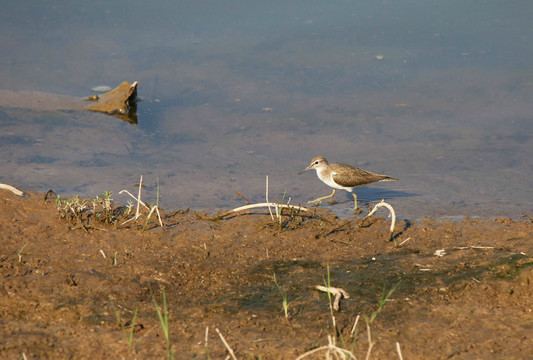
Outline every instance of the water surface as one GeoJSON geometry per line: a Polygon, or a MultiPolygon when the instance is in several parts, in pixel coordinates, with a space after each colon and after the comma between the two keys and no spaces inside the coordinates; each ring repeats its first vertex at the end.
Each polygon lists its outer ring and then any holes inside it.
{"type": "MultiPolygon", "coordinates": [[[[143,174],[145,199],[155,203],[157,178],[160,184],[161,204],[164,208],[226,209],[244,204],[237,191],[253,202],[265,200],[265,176],[269,174],[271,199],[287,192],[293,203],[302,203],[331,192],[314,174],[296,175],[314,156],[324,155],[332,162],[343,162],[399,178],[399,182],[378,184],[356,189],[362,205],[384,199],[393,203],[400,217],[443,216],[520,216],[531,211],[533,164],[533,29],[529,22],[533,7],[529,2],[455,1],[291,1],[260,2],[236,1],[171,2],[101,1],[78,3],[59,1],[37,3],[24,1],[5,5],[0,16],[0,88],[7,90],[28,90],[80,96],[91,95],[91,88],[100,85],[116,86],[123,81],[139,81],[139,124],[135,126],[102,114],[0,107],[0,181],[39,191],[53,190],[62,195],[92,196],[111,190],[116,201],[125,202],[128,198],[117,194],[123,189],[133,190],[143,174]]],[[[342,215],[348,215],[353,202],[346,192],[338,192],[335,205],[322,204],[342,215]]]]}

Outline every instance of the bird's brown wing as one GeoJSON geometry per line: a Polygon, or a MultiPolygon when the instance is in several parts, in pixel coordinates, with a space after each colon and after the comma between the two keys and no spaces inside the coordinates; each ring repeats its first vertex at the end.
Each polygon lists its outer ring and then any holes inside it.
{"type": "Polygon", "coordinates": [[[338,184],[342,186],[350,187],[354,187],[371,183],[383,180],[395,180],[386,175],[377,174],[351,166],[343,164],[335,164],[332,170],[336,173],[333,176],[333,180],[338,184]]]}

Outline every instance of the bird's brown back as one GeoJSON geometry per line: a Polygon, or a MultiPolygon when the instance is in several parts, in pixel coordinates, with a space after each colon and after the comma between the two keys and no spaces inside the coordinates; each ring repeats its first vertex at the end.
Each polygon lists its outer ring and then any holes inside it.
{"type": "Polygon", "coordinates": [[[379,181],[396,181],[399,179],[388,177],[390,176],[375,173],[357,168],[349,165],[343,164],[330,164],[330,169],[336,173],[333,177],[334,181],[341,186],[352,187],[373,183],[379,181]]]}

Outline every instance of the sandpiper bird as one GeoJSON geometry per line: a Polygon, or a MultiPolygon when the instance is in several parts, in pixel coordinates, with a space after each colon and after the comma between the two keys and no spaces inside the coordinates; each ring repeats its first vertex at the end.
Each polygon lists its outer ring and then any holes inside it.
{"type": "Polygon", "coordinates": [[[359,186],[381,181],[397,181],[398,179],[390,177],[386,175],[377,174],[348,165],[335,163],[329,164],[327,160],[321,156],[313,158],[309,166],[299,173],[299,174],[312,169],[316,170],[318,178],[333,189],[333,191],[331,195],[318,198],[307,203],[312,203],[319,204],[322,200],[334,197],[336,189],[349,191],[354,197],[355,205],[355,209],[357,209],[357,196],[353,191],[354,188],[359,186]]]}

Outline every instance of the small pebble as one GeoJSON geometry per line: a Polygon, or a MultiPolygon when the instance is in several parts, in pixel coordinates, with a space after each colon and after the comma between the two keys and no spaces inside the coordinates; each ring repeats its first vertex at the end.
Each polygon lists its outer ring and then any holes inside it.
{"type": "Polygon", "coordinates": [[[382,55],[377,55],[376,54],[375,59],[379,61],[384,60],[384,56],[382,55]]]}

